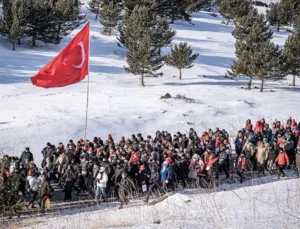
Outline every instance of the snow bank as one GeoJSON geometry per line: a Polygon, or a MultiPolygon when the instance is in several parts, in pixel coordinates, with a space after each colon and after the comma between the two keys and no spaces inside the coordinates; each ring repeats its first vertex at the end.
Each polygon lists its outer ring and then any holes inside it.
{"type": "Polygon", "coordinates": [[[105,209],[98,211],[54,218],[38,219],[40,223],[35,223],[34,220],[27,222],[31,229],[36,228],[50,228],[54,229],[65,228],[80,228],[84,229],[99,228],[122,228],[126,227],[141,228],[227,228],[235,229],[250,228],[260,229],[271,228],[285,228],[294,229],[299,228],[300,222],[300,179],[295,179],[291,180],[285,180],[257,186],[245,187],[235,190],[211,193],[207,193],[191,195],[176,194],[153,206],[144,206],[137,202],[131,203],[126,209],[117,210],[117,206],[111,206],[105,209]]]}

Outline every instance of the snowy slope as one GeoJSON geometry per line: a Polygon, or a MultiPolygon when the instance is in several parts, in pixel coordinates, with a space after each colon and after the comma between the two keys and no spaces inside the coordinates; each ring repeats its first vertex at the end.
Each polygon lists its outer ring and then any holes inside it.
{"type": "MultiPolygon", "coordinates": [[[[247,78],[239,78],[232,80],[224,78],[224,74],[235,57],[234,50],[235,41],[231,34],[233,27],[221,24],[222,18],[210,16],[208,12],[201,12],[193,15],[193,25],[178,21],[173,27],[177,32],[174,44],[185,40],[192,46],[194,51],[200,53],[193,69],[183,71],[183,81],[177,80],[178,73],[174,68],[164,67],[164,76],[157,79],[146,78],[146,88],[140,87],[138,77],[125,72],[123,67],[125,63],[125,50],[117,47],[115,36],[108,37],[101,34],[102,27],[99,22],[93,21],[94,15],[88,13],[91,23],[90,88],[89,120],[88,137],[101,136],[105,139],[109,132],[117,139],[123,136],[129,136],[133,133],[154,134],[157,129],[165,129],[172,132],[179,131],[186,132],[191,126],[201,131],[210,127],[214,128],[218,127],[227,129],[232,136],[243,126],[246,119],[250,118],[254,120],[263,117],[269,122],[275,118],[283,120],[290,116],[298,117],[299,111],[299,87],[291,88],[286,81],[280,82],[266,82],[266,93],[260,93],[256,90],[247,91],[240,88],[247,82],[247,78]],[[174,96],[181,94],[196,100],[191,104],[173,99],[167,100],[158,99],[167,92],[174,96]]],[[[11,51],[11,44],[5,39],[0,37],[0,142],[0,152],[18,156],[26,146],[30,147],[39,163],[41,160],[40,150],[49,141],[54,144],[62,141],[66,142],[71,138],[76,140],[84,136],[87,79],[75,85],[63,88],[51,89],[44,89],[32,86],[29,77],[33,75],[63,49],[63,48],[79,30],[78,28],[58,46],[38,44],[38,48],[33,49],[28,47],[28,43],[24,42],[15,52],[11,51]]],[[[274,33],[274,42],[283,45],[288,33],[274,33]]],[[[253,86],[259,86],[259,82],[255,81],[253,86]]]]}
{"type": "Polygon", "coordinates": [[[144,229],[147,228],[163,229],[186,228],[200,228],[204,229],[211,228],[223,229],[227,228],[234,229],[263,229],[270,228],[277,229],[284,228],[295,229],[299,228],[300,222],[300,179],[293,179],[295,180],[280,181],[263,185],[242,188],[229,191],[189,195],[175,194],[162,202],[153,206],[140,206],[130,205],[126,208],[121,210],[117,210],[117,206],[110,206],[99,211],[77,214],[70,216],[29,220],[25,225],[30,225],[29,229],[40,228],[38,229],[47,228],[57,229],[64,228],[79,228],[83,229],[100,228],[121,228],[128,227],[144,229]],[[155,221],[161,224],[154,224],[155,221]]]}

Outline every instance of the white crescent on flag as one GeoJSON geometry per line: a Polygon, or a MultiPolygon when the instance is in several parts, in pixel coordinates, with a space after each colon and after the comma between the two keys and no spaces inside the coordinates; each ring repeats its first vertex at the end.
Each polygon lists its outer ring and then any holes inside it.
{"type": "Polygon", "coordinates": [[[81,47],[82,57],[82,62],[78,65],[72,65],[76,68],[82,68],[85,61],[86,56],[85,53],[84,46],[82,41],[80,41],[78,45],[81,47]]]}

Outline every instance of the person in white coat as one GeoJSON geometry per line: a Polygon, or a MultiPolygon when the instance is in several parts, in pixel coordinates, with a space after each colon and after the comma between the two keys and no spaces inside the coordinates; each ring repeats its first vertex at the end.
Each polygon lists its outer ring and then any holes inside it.
{"type": "Polygon", "coordinates": [[[101,193],[103,197],[105,203],[106,201],[107,203],[107,199],[106,188],[108,180],[108,176],[105,171],[105,167],[100,167],[99,173],[98,174],[96,178],[96,186],[97,184],[95,199],[97,202],[99,194],[101,193]]]}
{"type": "Polygon", "coordinates": [[[34,203],[38,194],[39,184],[39,179],[37,175],[30,170],[28,171],[27,182],[27,190],[31,197],[29,202],[27,206],[26,204],[26,208],[30,208],[29,207],[31,204],[31,208],[35,208],[34,203]]]}

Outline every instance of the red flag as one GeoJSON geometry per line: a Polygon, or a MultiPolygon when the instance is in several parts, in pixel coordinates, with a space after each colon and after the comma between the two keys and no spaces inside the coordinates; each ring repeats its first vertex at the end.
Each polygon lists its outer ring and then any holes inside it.
{"type": "Polygon", "coordinates": [[[137,152],[132,152],[131,155],[129,162],[130,163],[137,162],[139,159],[139,153],[137,152]]]}
{"type": "Polygon", "coordinates": [[[56,57],[38,72],[35,76],[31,77],[32,84],[41,87],[46,88],[63,87],[69,85],[74,84],[84,79],[88,75],[89,55],[89,39],[90,23],[88,23],[72,40],[57,57],[56,57]]]}

